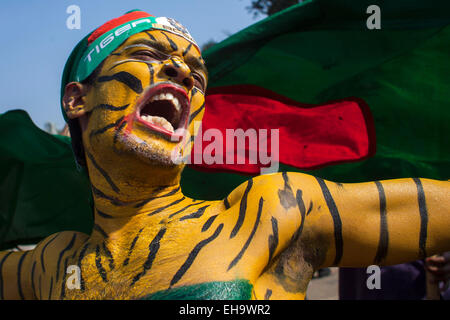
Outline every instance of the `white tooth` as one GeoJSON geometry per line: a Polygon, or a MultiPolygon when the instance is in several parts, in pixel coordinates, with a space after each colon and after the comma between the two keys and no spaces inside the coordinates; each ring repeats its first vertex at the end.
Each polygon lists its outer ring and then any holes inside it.
{"type": "Polygon", "coordinates": [[[168,93],[165,95],[167,101],[168,100],[172,100],[174,98],[173,94],[169,93],[168,93]]]}
{"type": "Polygon", "coordinates": [[[162,93],[160,95],[160,99],[162,100],[166,100],[166,94],[162,93]]]}
{"type": "Polygon", "coordinates": [[[179,101],[175,96],[173,100],[172,98],[172,101],[177,111],[180,111],[180,107],[181,109],[179,101]]]}
{"type": "Polygon", "coordinates": [[[163,128],[173,133],[174,131],[173,127],[170,122],[168,122],[165,118],[154,116],[149,116],[145,115],[140,117],[142,118],[142,119],[148,122],[163,128]]]}
{"type": "Polygon", "coordinates": [[[162,127],[169,131],[174,132],[174,130],[171,124],[165,119],[161,117],[153,117],[152,121],[153,123],[162,127]]]}

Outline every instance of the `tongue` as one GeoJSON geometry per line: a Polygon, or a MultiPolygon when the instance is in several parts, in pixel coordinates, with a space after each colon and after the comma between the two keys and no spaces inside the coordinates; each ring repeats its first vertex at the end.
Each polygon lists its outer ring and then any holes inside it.
{"type": "Polygon", "coordinates": [[[173,133],[174,131],[174,129],[171,123],[166,120],[165,118],[156,116],[145,115],[140,117],[145,121],[157,126],[165,129],[173,133]]]}

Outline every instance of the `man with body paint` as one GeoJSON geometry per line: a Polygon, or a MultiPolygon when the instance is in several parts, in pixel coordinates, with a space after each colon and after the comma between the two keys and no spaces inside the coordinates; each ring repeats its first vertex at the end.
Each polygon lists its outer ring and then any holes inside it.
{"type": "Polygon", "coordinates": [[[208,75],[199,48],[185,28],[172,19],[154,17],[142,11],[132,11],[101,26],[81,41],[73,51],[65,67],[62,86],[62,106],[70,128],[75,156],[79,165],[87,168],[93,192],[95,225],[91,235],[68,231],[50,235],[29,252],[0,252],[1,298],[8,299],[304,299],[308,284],[315,270],[331,266],[365,267],[373,264],[386,265],[402,263],[450,250],[450,182],[415,178],[351,184],[341,184],[298,173],[280,173],[254,177],[238,187],[223,200],[201,201],[183,196],[179,180],[184,164],[174,162],[172,153],[185,147],[181,133],[185,130],[194,135],[194,121],[202,120],[208,75]],[[66,285],[71,275],[66,272],[70,266],[78,266],[78,286],[66,285]]]}

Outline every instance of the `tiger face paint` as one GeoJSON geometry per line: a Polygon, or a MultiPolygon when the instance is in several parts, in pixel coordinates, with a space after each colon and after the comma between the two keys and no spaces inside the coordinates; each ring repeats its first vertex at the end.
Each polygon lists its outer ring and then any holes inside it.
{"type": "MultiPolygon", "coordinates": [[[[166,168],[168,175],[179,174],[184,165],[174,163],[171,158],[174,148],[180,148],[184,144],[181,133],[187,129],[194,136],[193,115],[197,121],[203,117],[204,95],[207,82],[207,72],[201,55],[197,48],[184,38],[164,31],[154,30],[139,33],[130,37],[104,61],[94,84],[87,91],[82,109],[86,119],[82,137],[86,153],[86,159],[91,161],[94,167],[120,167],[124,175],[135,177],[135,172],[149,171],[148,165],[153,165],[155,169],[166,168]]],[[[161,176],[160,170],[157,175],[161,176]]]]}

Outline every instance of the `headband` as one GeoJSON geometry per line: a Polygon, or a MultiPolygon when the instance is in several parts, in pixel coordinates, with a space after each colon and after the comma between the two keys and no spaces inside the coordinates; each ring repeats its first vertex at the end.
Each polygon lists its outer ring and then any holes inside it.
{"type": "MultiPolygon", "coordinates": [[[[131,36],[146,30],[163,30],[180,36],[192,43],[200,51],[198,46],[186,28],[174,19],[163,17],[155,17],[145,12],[138,10],[133,10],[117,18],[110,20],[89,34],[79,42],[70,55],[65,65],[63,73],[61,88],[61,101],[64,94],[66,85],[73,81],[80,82],[84,80],[116,49],[127,39],[131,36]]],[[[62,107],[64,119],[67,121],[67,117],[62,107]]]]}

